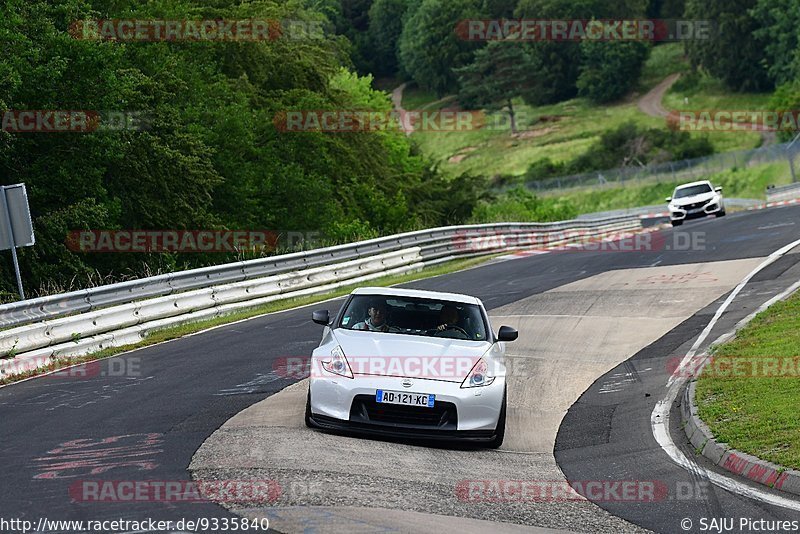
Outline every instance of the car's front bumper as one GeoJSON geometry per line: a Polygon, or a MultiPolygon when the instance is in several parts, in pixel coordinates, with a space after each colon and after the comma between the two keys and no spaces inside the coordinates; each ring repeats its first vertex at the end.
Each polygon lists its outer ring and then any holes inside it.
{"type": "Polygon", "coordinates": [[[701,207],[690,209],[686,209],[678,207],[669,206],[670,218],[673,221],[678,221],[694,219],[714,215],[724,210],[724,207],[721,202],[712,201],[701,207]]]}
{"type": "Polygon", "coordinates": [[[404,387],[402,378],[358,375],[353,379],[338,377],[324,377],[312,378],[310,386],[311,406],[311,423],[323,429],[344,430],[395,437],[414,437],[428,439],[462,439],[476,441],[487,441],[492,439],[500,416],[505,388],[505,377],[496,377],[492,385],[473,388],[461,388],[460,383],[421,379],[413,379],[412,387],[404,387]],[[374,403],[377,389],[435,395],[435,408],[410,408],[374,403]]]}

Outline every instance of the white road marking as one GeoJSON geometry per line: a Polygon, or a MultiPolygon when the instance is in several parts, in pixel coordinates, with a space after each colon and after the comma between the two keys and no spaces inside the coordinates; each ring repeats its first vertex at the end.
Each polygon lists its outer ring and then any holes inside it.
{"type": "MultiPolygon", "coordinates": [[[[669,415],[671,407],[688,378],[682,371],[693,359],[700,346],[710,334],[722,314],[745,286],[755,275],[800,244],[799,239],[774,252],[741,281],[719,308],[707,326],[702,332],[667,383],[668,391],[666,397],[657,403],[651,415],[651,427],[655,439],[672,460],[692,474],[702,475],[714,484],[728,491],[745,497],[800,512],[800,502],[764,491],[700,466],[682,453],[673,441],[669,429],[669,415]]],[[[775,302],[784,298],[800,287],[800,280],[786,290],[768,301],[736,325],[734,330],[721,336],[714,344],[718,344],[731,338],[737,330],[749,322],[759,313],[775,302]]]]}
{"type": "Polygon", "coordinates": [[[777,228],[795,225],[795,222],[787,222],[783,223],[778,223],[770,225],[763,226],[756,228],[759,230],[764,230],[777,228]]]}

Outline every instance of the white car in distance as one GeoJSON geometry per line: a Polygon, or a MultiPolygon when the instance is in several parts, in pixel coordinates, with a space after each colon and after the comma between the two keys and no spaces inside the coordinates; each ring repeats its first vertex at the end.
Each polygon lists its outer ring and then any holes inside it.
{"type": "Polygon", "coordinates": [[[719,217],[726,216],[725,207],[721,187],[714,187],[709,180],[684,184],[675,188],[672,196],[667,198],[670,220],[673,226],[680,226],[686,220],[704,217],[711,215],[719,217]]]}

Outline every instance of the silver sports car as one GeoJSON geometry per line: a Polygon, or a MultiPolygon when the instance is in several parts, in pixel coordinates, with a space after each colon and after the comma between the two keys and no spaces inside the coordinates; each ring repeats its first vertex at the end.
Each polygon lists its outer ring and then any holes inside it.
{"type": "Polygon", "coordinates": [[[427,439],[460,439],[487,443],[491,447],[499,447],[504,440],[506,412],[505,342],[516,340],[518,332],[504,325],[496,336],[491,329],[487,314],[480,300],[467,295],[389,288],[359,288],[351,294],[337,315],[331,319],[327,310],[313,312],[313,321],[325,326],[322,342],[312,353],[308,396],[305,419],[308,426],[321,429],[354,431],[396,437],[415,437],[427,439]]]}

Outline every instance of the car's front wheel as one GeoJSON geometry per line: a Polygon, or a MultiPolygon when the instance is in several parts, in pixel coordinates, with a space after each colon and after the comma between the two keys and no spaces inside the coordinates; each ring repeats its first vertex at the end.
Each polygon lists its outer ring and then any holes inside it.
{"type": "Polygon", "coordinates": [[[717,217],[724,217],[726,214],[725,210],[723,210],[717,213],[717,217]]]}
{"type": "Polygon", "coordinates": [[[681,220],[672,220],[671,223],[673,227],[681,226],[683,223],[683,221],[681,220]]]}
{"type": "Polygon", "coordinates": [[[495,449],[500,447],[504,440],[506,421],[506,408],[507,402],[506,397],[506,393],[504,390],[504,395],[502,401],[502,405],[495,432],[495,436],[493,440],[489,442],[488,447],[495,449]]]}

